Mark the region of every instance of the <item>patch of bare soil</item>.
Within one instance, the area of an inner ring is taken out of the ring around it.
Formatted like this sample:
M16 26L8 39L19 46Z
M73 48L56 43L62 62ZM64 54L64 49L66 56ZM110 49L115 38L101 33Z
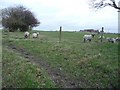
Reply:
M52 68L48 62L46 62L48 61L40 57L38 57L34 55L27 51L28 50L22 47L18 47L14 45L11 43L10 43L7 45L9 49L11 49L15 52L21 54L19 55L28 59L28 62L32 62L33 63L39 67L41 67L45 69L48 74L49 76L50 74L51 79L55 82L56 86L56 87L63 88L80 88L80 83L77 79L77 81L72 79L73 78L68 77L65 73L63 73L58 69Z

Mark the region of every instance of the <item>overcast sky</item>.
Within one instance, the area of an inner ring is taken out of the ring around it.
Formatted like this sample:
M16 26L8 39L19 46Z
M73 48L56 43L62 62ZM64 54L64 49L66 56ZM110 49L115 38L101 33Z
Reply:
M38 27L37 27L33 29L44 30L50 30L54 31L59 30L59 26L62 26L63 28L63 30L70 30L77 31L85 29L101 29L101 27L104 27L106 32L118 32L118 11L111 7L106 7L96 12L89 8L89 0L0 0L0 7L1 9L6 7L13 6L22 5L31 10L41 23ZM120 0L116 0L117 3Z

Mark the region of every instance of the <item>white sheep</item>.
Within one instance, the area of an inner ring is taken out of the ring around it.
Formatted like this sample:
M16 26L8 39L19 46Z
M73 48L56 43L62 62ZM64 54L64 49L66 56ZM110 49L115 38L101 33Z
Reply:
M39 32L35 33L32 34L33 38L38 38Z
M84 42L87 40L89 40L89 43L92 39L92 35L84 35L83 38Z
M119 42L120 42L120 38L118 37L116 37L116 41Z
M114 38L113 37L111 42L114 43L116 42L116 39Z
M106 38L108 42L116 43L115 42L117 41L115 40L117 39L108 37Z
M30 34L27 30L24 34L24 38L28 38L30 35Z

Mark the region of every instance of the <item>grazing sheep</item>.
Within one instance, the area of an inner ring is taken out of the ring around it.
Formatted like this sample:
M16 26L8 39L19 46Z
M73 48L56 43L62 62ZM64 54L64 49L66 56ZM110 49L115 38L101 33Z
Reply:
M116 37L116 42L120 42L120 38L118 37Z
M84 35L83 38L84 42L87 40L89 40L89 43L92 39L92 35Z
M108 42L116 43L115 42L117 41L115 40L117 39L108 37L106 38Z
M114 38L112 38L112 43L115 43L116 41L116 39Z
M27 30L24 34L24 38L28 38L30 35L30 34Z
M38 38L39 32L35 33L32 34L33 38Z

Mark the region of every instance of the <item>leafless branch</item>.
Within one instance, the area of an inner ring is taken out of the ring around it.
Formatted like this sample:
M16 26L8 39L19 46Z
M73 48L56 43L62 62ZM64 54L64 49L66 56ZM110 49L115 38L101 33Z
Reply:
M107 0L100 0L98 3L98 0L90 0L90 6L91 6L96 9L98 9L108 6L114 7L116 9L120 10L120 7L118 6L117 5L115 1L116 0L110 0L110 2L108 3L104 2Z

